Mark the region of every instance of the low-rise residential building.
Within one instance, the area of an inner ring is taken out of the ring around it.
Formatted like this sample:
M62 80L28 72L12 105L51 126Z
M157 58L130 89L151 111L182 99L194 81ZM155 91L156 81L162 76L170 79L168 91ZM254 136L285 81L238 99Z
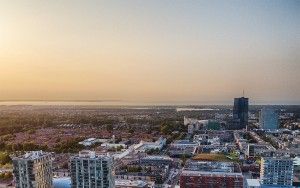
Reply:
M154 182L149 182L141 180L130 180L120 179L116 179L115 182L115 188L153 188L154 186Z
M230 162L219 162L199 161L195 161L191 160L186 163L184 168L180 177L180 187L224 187L239 188L243 188L244 184L244 179L238 164Z
M180 156L190 157L194 155L197 151L198 147L199 144L195 142L191 142L188 140L178 140L169 145L170 146L168 152L169 155L173 157L182 157Z
M171 147L181 148L192 147L197 147L199 144L195 142L191 142L188 140L178 140L174 141L172 144L171 142Z
M174 162L174 160L168 156L164 156L156 155L157 156L149 155L151 156L147 156L140 159L140 163L147 165L147 164L150 165L167 165L172 166Z
M85 146L91 146L97 143L106 143L110 141L110 139L99 139L93 138L89 138L85 140L84 140L78 143Z
M120 144L108 143L105 143L101 144L101 147L105 147L107 149L122 148L124 149L128 147L127 146L126 144Z
M140 143L136 145L135 150L137 151L144 152L150 150L162 150L162 149L166 144L167 139L162 137L160 137L157 141L153 142L148 142L140 141Z

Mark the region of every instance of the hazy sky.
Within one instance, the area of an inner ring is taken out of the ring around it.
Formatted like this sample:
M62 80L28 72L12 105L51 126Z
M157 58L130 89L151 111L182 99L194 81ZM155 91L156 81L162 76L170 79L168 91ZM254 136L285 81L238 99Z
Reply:
M300 104L300 1L277 0L227 1L182 1L147 0L139 1L124 0L90 1L54 1L0 0L0 100L112 100L183 103L204 102L208 103L231 102L233 97L241 96L244 88L247 96L251 98L252 103L281 103Z

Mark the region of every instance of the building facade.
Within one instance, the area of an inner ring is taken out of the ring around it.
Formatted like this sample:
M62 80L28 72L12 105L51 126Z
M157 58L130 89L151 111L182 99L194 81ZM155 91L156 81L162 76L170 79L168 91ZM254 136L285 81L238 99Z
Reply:
M242 98L236 98L234 99L233 116L233 129L243 129L247 127L248 123L248 107L249 99L244 97L240 97Z
M262 186L265 187L277 187L275 186L282 187L291 187L293 182L293 176L294 166L293 161L291 158L287 158L281 157L283 158L267 157L263 157L261 161L260 177Z
M208 120L201 120L190 118L188 118L184 117L184 125L188 127L188 132L189 134L193 134L195 130L196 131L197 131L204 128L209 122Z
M115 188L147 188L152 187L154 186L149 186L147 182L140 180L128 180L120 179L116 179L115 184Z
M166 138L160 137L157 141L153 142L146 142L142 140L141 139L140 143L135 146L135 150L140 152L144 152L150 150L162 150L162 149L166 144L167 139Z
M91 151L82 151L78 155L71 157L70 161L71 171L70 169L71 179L71 187L74 188L96 188L94 187L101 188L111 188L115 187L112 169L113 169L113 161L112 157L103 155L96 155L96 153Z
M225 188L229 187L232 188L243 188L244 184L244 179L240 169L238 165L234 163L226 162L219 162L197 161L188 161L185 166L180 177L180 188L199 188L204 187Z
M13 158L13 172L15 179L16 188L51 188L52 186L52 161L51 154L49 153L44 152L40 151L31 151L22 156Z
M277 111L273 108L270 108L266 107L262 109L261 110L259 116L259 123L261 128L265 130L274 130L279 129L279 115Z

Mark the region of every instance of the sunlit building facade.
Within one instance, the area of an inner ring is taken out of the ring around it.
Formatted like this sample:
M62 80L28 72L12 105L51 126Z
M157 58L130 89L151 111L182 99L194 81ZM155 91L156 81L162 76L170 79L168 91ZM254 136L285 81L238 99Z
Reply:
M291 187L293 182L293 176L294 168L293 159L289 158L281 157L283 158L267 157L263 157L261 161L260 177L262 186L265 187Z
M94 187L101 188L111 188L115 187L115 185L112 171L113 165L113 161L112 157L104 155L97 155L92 151L82 151L78 155L74 156L70 159L71 171L71 187L74 188L96 188Z
M22 156L13 158L13 172L15 179L15 187L18 188L51 188L52 186L52 161L51 154L49 153L44 152L40 151L31 151Z

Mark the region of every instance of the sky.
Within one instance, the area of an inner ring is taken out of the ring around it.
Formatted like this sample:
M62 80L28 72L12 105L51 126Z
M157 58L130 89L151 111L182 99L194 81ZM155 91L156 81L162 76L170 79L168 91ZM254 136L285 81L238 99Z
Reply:
M51 1L37 0L0 0L0 100L113 100L156 103L177 103L196 104L205 103L232 103L234 97L241 97L244 89L252 104L300 104L300 1L284 0L256 0L248 1L238 0L234 1L156 0L143 1L133 0L80 1L74 0Z

